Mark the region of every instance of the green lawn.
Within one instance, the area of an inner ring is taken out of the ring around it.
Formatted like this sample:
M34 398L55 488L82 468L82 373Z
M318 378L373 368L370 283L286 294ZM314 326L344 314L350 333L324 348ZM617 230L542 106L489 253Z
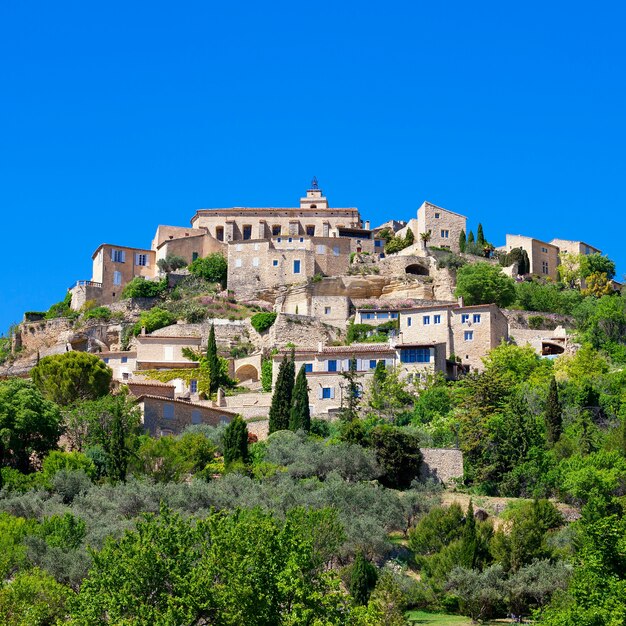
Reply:
M462 616L454 615L429 613L422 611L409 611L406 615L410 624L415 625L450 626L475 626L470 619ZM488 622L490 624L502 626L502 622Z

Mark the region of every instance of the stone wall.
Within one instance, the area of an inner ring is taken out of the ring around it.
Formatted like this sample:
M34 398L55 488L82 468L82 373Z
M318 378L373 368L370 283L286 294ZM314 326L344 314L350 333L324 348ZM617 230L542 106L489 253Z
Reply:
M463 474L463 455L461 451L457 449L444 449L422 448L423 461L420 476L421 480L432 479L447 485L453 482L453 479L462 478Z

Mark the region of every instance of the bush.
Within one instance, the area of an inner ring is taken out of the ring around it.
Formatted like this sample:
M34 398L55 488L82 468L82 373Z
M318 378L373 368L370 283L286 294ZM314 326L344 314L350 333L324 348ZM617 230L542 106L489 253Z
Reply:
M437 268L441 269L448 268L446 269L457 270L467 264L467 263L463 258L453 253L449 253L440 257L437 262Z
M528 324L529 328L534 330L541 329L546 321L544 317L536 315L538 316L528 316Z
M84 320L95 319L109 321L111 318L112 314L111 310L107 307L103 306L99 306L89 310L84 314Z
M159 270L167 274L178 269L185 267L187 263L183 257L175 255L168 255L163 259L158 259L157 264Z
M263 312L261 313L257 313L251 317L251 323L253 327L258 333L262 333L271 327L274 323L277 317L277 313Z
M141 277L135 277L125 286L122 292L122 298L144 298L157 297L163 294L167 288L167 279L165 278L159 281L151 281Z
M46 320L64 317L76 318L79 314L71 309L71 293L68 291L63 301L53 304L45 314L44 317Z
M261 382L262 388L264 392L270 392L272 389L273 365L273 362L271 358L262 361L261 370Z
M210 282L221 284L222 288L226 288L227 272L227 259L220 253L213 253L205 257L194 260L189 266L189 270L192 275L200 277Z
M457 286L454 295L463 297L466 305L489 304L493 303L500 307L506 307L514 301L516 294L514 281L503 274L498 266L493 266L485 262L465 266L459 269L457 275Z
M145 327L147 333L150 333L156 330L173 324L177 321L176 316L169 312L158 307L156 307L148 311L142 313L138 322L133 327L133 335L138 336L141 332L142 328Z

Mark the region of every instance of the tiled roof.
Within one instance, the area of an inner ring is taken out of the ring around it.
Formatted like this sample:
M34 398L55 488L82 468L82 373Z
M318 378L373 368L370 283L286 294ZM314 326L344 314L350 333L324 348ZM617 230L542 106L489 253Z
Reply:
M224 409L221 407L215 407L179 399L175 399L148 394L143 394L137 398L137 402L140 402L144 399L152 399L164 402L170 403L172 402L182 404L186 406L191 406L211 411L217 412L224 415L236 416L237 414L231 411Z
M130 358L136 357L136 351L102 351L98 353L97 352L97 356L104 357L104 356L109 357L132 357Z
M175 385L158 381L146 381L134 380L130 380L125 382L129 386L133 385L142 386L164 387L171 388L175 388Z
M304 348L295 350L295 354L311 353L318 354L339 354L346 353L350 354L355 353L371 353L394 352L394 348L390 347L387 343L380 343L376 344L354 344L347 346L324 346L321 352L315 348ZM280 356L291 353L291 349L284 349L279 352Z

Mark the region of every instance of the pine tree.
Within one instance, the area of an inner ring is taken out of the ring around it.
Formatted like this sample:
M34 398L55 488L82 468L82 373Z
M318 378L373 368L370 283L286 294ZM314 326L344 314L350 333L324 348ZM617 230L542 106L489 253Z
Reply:
M214 325L212 325L210 330L207 348L207 361L210 379L209 386L210 393L211 395L216 393L219 387L221 380L221 369L216 342Z
M302 430L309 432L311 420L310 413L308 388L304 363L300 369L296 378L293 393L289 424L289 429L293 431Z
M349 589L355 604L364 606L367 605L370 595L376 584L378 576L376 568L368 561L361 550L356 555L351 571L349 583Z
M483 228L481 223L479 223L477 230L477 232L476 241L479 246L484 246L486 242L484 235Z
M234 462L248 463L248 431L246 423L241 416L237 415L226 428L223 435L224 461L227 467Z
M459 560L459 565L469 569L473 568L475 564L478 544L477 538L476 521L474 516L474 512L472 500L470 500L465 518L465 521L461 538L461 552Z
M466 234L464 230L462 230L459 236L459 248L461 253L464 253L466 248L467 239L466 238Z
M549 445L554 445L559 439L562 432L562 407L558 393L558 386L555 378L552 376L546 406L546 437Z
M294 373L295 367L292 353L292 358L290 359L285 355L280 365L275 387L269 412L269 430L270 434L279 430L285 430L289 428L289 424L291 405L294 383Z
M411 228L407 228L405 235L404 241L406 248L414 243L414 234Z
M473 231L470 230L467 239L467 244L474 243L475 239L474 236Z

